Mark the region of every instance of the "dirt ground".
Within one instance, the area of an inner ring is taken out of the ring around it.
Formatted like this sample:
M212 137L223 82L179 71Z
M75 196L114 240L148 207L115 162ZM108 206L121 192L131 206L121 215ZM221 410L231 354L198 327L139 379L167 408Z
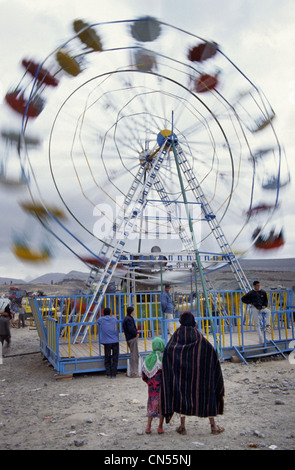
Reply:
M39 351L39 340L36 330L29 326L23 329L12 328L12 342L8 357L3 357L0 366L0 394L1 400L0 423L0 450L59 450L150 451L240 450L295 450L295 365L288 360L276 358L244 364L227 361L222 364L225 386L225 413L217 418L217 423L226 429L221 435L211 435L208 419L187 417L187 435L179 435L175 430L180 418L176 415L170 424L164 426L165 434L157 435L157 421L153 422L152 434L145 434L146 420L147 386L140 378L132 379L127 377L125 371L120 371L116 379L107 379L103 373L77 374L70 380L57 380L55 371L48 361L43 359Z

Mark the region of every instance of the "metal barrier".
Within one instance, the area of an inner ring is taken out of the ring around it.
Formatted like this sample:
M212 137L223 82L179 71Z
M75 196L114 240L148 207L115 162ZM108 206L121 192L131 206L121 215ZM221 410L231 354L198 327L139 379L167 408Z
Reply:
M198 328L206 338L219 352L221 357L225 359L230 358L237 347L243 348L249 341L256 342L253 338L255 330L252 320L250 309L241 302L243 291L217 291L208 293L212 316L207 312L205 300L203 294L174 294L175 317L172 321L163 317L161 311L161 293L155 292L128 294L122 293L106 294L97 316L101 315L105 307L109 307L118 320L118 328L120 345L119 368L125 369L129 353L122 327L122 323L129 305L133 305L135 309L135 320L139 335L139 347L140 355L144 356L150 352L152 340L155 336L161 336L168 342L168 323L173 322L174 330L179 326L178 319L182 311L189 310L193 312L197 320ZM83 344L73 344L73 337L90 302L92 296L60 296L58 297L42 297L30 300L30 304L39 336L41 352L47 357L59 373L81 372L89 371L104 370L104 351L100 339L100 333L96 320L90 322L84 321L83 325L87 330L87 335ZM268 291L269 305L272 312L271 333L271 339L276 342L281 342L283 350L288 351L288 344L294 337L293 291L289 290Z

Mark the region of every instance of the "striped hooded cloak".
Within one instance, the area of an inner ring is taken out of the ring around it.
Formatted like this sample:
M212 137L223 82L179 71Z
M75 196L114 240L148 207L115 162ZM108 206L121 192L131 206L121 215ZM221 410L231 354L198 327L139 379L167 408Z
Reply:
M162 365L161 405L162 413L167 423L170 421L174 412L189 416L208 417L212 417L223 413L224 405L224 385L221 367L216 353L213 346L209 343L197 329L192 312L184 312L180 318L180 326L175 332L168 343L164 351Z

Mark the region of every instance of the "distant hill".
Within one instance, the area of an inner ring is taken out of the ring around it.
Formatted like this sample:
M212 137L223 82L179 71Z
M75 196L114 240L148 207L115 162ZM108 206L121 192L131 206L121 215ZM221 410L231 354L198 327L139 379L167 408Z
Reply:
M25 282L24 280L12 278L6 277L0 277L0 285L11 285L20 284L24 284Z
M85 281L88 277L88 273L86 273L78 271L71 271L67 274L63 273L49 273L36 278L30 281L31 283L36 284L55 284L68 280L81 280Z
M262 271L282 271L295 272L295 258L288 258L284 259L268 259L246 260L246 259L239 261L242 267L245 271L249 270L253 271L257 270Z
M71 271L68 273L51 273L45 274L34 279L28 282L20 279L4 277L0 277L0 285L4 285L29 284L55 284L60 283L64 281L71 280L79 280L86 281L88 277L88 273L81 272L77 271Z
M246 271L268 271L273 272L277 271L286 272L295 272L295 258L287 258L285 259L266 259L248 260L244 259L240 261L242 268ZM71 280L77 280L86 281L89 274L84 272L76 271L71 271L68 273L48 273L29 281L30 284L55 284L65 282ZM6 285L26 284L29 282L23 280L7 277L0 277L0 285L6 284ZM229 266L224 269L226 270L230 270Z

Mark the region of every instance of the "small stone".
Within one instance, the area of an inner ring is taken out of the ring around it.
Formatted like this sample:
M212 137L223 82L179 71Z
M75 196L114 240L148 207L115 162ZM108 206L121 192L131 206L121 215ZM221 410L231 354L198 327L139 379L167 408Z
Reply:
M261 438L265 437L264 436L260 431L256 430L254 430L253 434L258 437Z
M206 444L196 441L195 441L191 443L197 447L201 447L205 445Z
M80 439L76 439L74 442L74 444L76 447L80 447L84 445L85 444L85 440Z
M241 363L242 361L241 357L240 357L237 355L233 355L232 357L231 355L230 361L233 363Z
M257 448L258 446L256 443L250 442L248 443L248 447L253 448Z
M144 434L142 430L143 429L137 429L136 431L137 435L143 435Z
M285 404L282 400L278 399L275 400L275 405L284 405Z

